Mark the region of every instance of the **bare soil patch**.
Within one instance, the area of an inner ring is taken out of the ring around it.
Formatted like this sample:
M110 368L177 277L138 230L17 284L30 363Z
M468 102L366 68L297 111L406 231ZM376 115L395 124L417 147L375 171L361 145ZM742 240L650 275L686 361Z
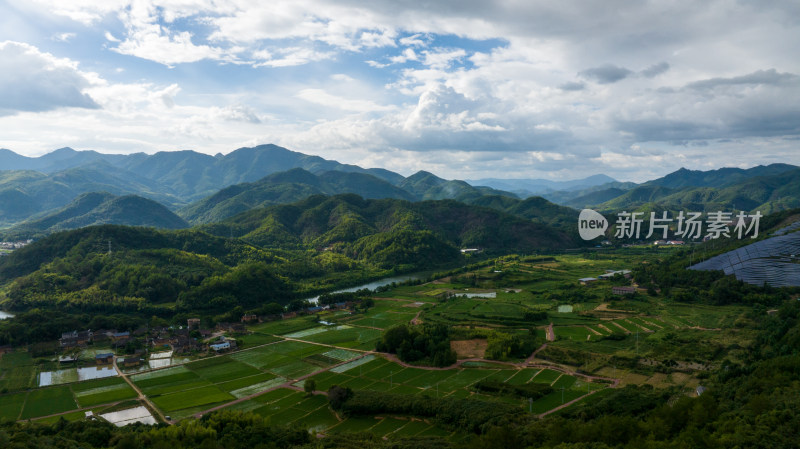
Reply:
M483 358L488 344L487 339L477 339L450 341L451 349L457 353L457 358L461 359L468 358Z

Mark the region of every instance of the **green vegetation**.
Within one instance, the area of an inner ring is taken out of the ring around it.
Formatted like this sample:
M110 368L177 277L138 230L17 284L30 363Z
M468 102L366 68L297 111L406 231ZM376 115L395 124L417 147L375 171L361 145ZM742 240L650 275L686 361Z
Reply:
M350 305L281 320L282 303L304 308L300 297L347 271L317 271L308 261L347 259L371 273L380 273L380 250L351 257L346 252L381 233L330 244L325 251L311 248L337 223L331 217L344 217L355 237L394 200L372 201L341 197L318 199L320 209L296 218L298 250L270 249L194 230L174 232L108 227L74 231L15 252L40 261L38 266L22 257L17 264L0 264L0 275L17 278L3 288L9 303L21 305L19 317L0 324L0 328L19 339L38 326L76 326L92 311L97 327L133 328L141 324L184 323L189 313L199 313L205 326L216 321L236 321L246 312L263 313L263 322L250 321L237 349L229 353L196 355L182 365L134 373L130 378L160 412L180 422L170 433L158 426L99 430L80 420L79 407L102 407L137 397L120 377L28 390L37 371L56 369L57 346L40 343L1 356L0 367L8 391L0 395L0 416L13 420L47 417L23 430L36 438L54 434L79 442L84 447L122 447L166 441L175 446L237 447L241 440L216 425L255 426L262 435L293 435L294 430L322 432L322 436L284 443L298 447L558 447L562 449L589 447L756 447L765 440L778 447L792 447L795 439L769 439L770 434L791 435L797 420L797 339L800 317L799 290L753 287L717 273L686 272L693 251L685 248L588 249L561 254L478 256L476 263L430 277L367 291L321 295L320 304ZM631 279L621 276L582 285L578 279L625 268L633 271ZM0 425L0 441L9 441L24 428L10 422ZM407 236L448 242L438 231L411 229ZM111 258L97 249L110 233L120 240ZM638 284L636 295L612 295L611 286ZM720 251L721 242L695 247L700 254ZM95 346L81 351L87 359L104 348ZM391 250L383 255L404 259L405 252ZM308 270L304 275L288 276L295 266ZM183 433L190 428L199 436L190 442ZM400 206L392 211L410 220ZM227 413L209 412L223 406ZM697 398L699 385L707 389Z
M436 422L444 426L455 428L468 432L480 433L493 424L510 421L523 412L520 408L496 402L488 402L473 400L442 398L441 399L418 395L412 396L373 391L358 391L354 392L337 386L332 386L327 393L332 408L348 415L374 415L387 413L396 414L408 414L425 417L435 418Z
M166 229L178 229L188 227L188 223L159 203L153 200L134 195L117 196L106 192L93 192L80 195L64 207L43 217L27 221L2 232L3 238L11 240L30 238L39 238L58 231L109 223L132 226L147 226Z
M483 380L476 383L473 387L476 391L493 394L510 395L523 398L529 398L535 400L552 393L553 389L549 385L540 383L531 383L519 385L503 382L487 380Z
M379 351L394 353L402 360L406 362L414 362L436 366L447 366L456 362L456 354L450 347L449 331L447 327L442 325L424 325L419 328L406 325L399 325L386 330L375 348Z

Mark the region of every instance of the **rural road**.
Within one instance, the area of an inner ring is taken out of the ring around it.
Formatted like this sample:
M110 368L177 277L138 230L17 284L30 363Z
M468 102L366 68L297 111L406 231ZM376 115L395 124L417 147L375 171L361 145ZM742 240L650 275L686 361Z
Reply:
M113 360L113 365L115 369L123 380L130 385L133 390L138 394L138 400L145 402L149 406L150 410L158 414L162 422L165 422L170 424L174 424L175 422L171 420L167 420L165 416L158 407L155 406L150 400L128 377L117 365L117 359L115 356Z

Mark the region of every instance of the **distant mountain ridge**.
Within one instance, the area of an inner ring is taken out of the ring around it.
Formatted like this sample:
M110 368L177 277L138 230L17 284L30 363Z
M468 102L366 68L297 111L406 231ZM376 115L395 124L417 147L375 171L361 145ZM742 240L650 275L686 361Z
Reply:
M574 220L578 209L588 207L603 211L628 210L696 209L701 207L778 210L797 206L797 180L789 174L799 168L786 164L774 164L746 169L728 168L706 171L680 169L663 177L639 184L616 181L604 174L571 181L560 181L489 178L472 182L477 185L464 181L443 179L425 170L407 177L381 168L367 169L293 151L272 144L238 149L226 155L211 156L193 151L160 152L152 155L141 153L118 155L62 148L40 157L25 157L8 150L0 150L0 166L12 170L0 170L0 229L44 217L60 217L60 210L81 195L94 192L107 192L116 196L135 195L161 203L190 223L201 224L222 220L251 209L296 202L313 195L355 194L368 199L387 198L414 201L453 199L470 205L483 206L563 229ZM531 190L545 190L538 196L531 196ZM515 192L528 199L522 201Z
M140 153L125 155L107 154L63 148L39 157L25 157L8 150L0 150L0 166L9 169L0 171L0 226L11 226L38 214L59 209L83 193L105 191L117 195L135 194L155 200L174 210L183 207L187 217L193 221L206 221L198 216L224 218L248 208L296 201L313 194L357 193L367 198L384 197L413 200L436 199L474 199L486 194L516 196L511 193L484 187L476 188L463 181L447 181L428 173L408 178L388 170L377 168L367 169L293 151L274 145L262 145L250 148L240 148L226 155L212 156L192 151L161 152L151 155ZM312 175L325 175L325 186L316 181L302 182L292 187L278 188L276 178L256 186L240 187L220 192L230 186L260 182L265 176L300 168ZM423 189L415 183L419 177L429 177L430 189ZM247 188L261 188L261 193L242 193ZM273 184L271 193L263 189L265 183ZM203 200L203 205L186 205Z
M585 178L565 181L556 181L544 179L514 179L486 178L474 180L467 180L467 182L474 186L486 186L502 190L514 192L522 196L542 195L544 193L556 191L570 191L581 190L601 185L618 181L604 174L597 174Z
M57 211L25 221L9 229L0 232L6 239L13 239L39 237L53 232L80 228L93 225L110 224L153 227L165 229L179 229L189 227L188 223L158 202L134 195L117 196L107 192L90 192L79 196L69 204Z

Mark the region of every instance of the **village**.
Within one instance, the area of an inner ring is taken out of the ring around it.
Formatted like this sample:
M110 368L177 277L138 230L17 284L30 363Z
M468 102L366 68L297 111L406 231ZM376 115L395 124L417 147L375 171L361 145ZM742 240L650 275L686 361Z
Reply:
M148 369L163 366L162 359L183 356L193 359L224 353L238 349L240 345L237 338L248 334L247 325L311 315L326 311L342 311L354 313L360 301L342 301L336 303L321 305L309 305L303 309L268 315L243 314L239 322L220 322L213 326L203 326L201 318L188 318L185 326L140 327L132 331L119 331L115 329L77 330L62 333L57 345L53 344L60 369L71 366L110 365L116 360L116 365L123 369ZM93 360L84 354L94 354Z

